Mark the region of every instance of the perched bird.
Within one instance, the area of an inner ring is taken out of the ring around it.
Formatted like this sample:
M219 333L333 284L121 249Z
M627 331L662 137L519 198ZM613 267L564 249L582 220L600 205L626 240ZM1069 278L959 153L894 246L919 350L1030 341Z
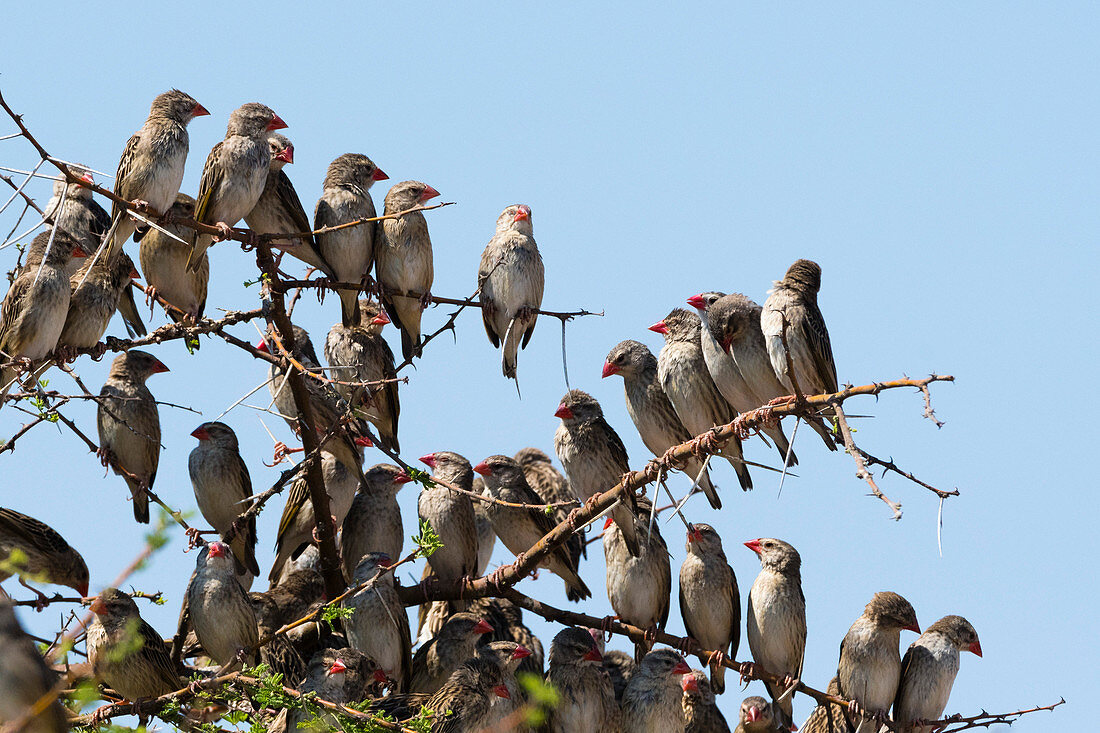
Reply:
M64 268L71 257L84 257L75 239L55 228L51 245L51 232L41 232L33 242L42 247L43 257L35 267L28 267L13 281L0 306L0 358L5 361L22 359L33 362L44 358L54 350L64 326L70 302L70 284ZM17 378L18 372L14 366L5 366L0 371L0 396L5 395Z
M962 616L948 615L930 625L918 639L910 645L902 661L901 679L893 705L893 720L903 727L904 733L931 733L932 726L919 725L917 721L930 721L939 719L945 709L959 666L959 652L968 650L981 658L982 652L978 636L972 625Z
M685 733L729 733L730 729L725 718L717 706L715 694L704 671L694 669L680 679L683 692L682 705L685 717ZM774 733L770 729L767 733Z
M539 497L542 503L560 505L552 508L552 516L555 524L566 520L572 507L577 500L570 489L568 481L552 464L549 456L538 448L528 447L522 449L515 454L514 458L521 466L529 486ZM587 556L584 536L580 533L571 534L564 544L570 552L571 557L579 566L579 558ZM570 505L563 504L568 501Z
M375 302L364 299L359 301L360 323L350 327L337 323L330 330L324 346L325 356L331 367L330 377L341 382L354 382L365 383L396 379L394 354L381 334L382 328L391 321ZM397 433L400 408L398 385L394 380L384 384L372 386L355 386L337 383L333 386L342 397L377 428L379 439L383 446L395 452L400 450Z
M493 626L493 630L479 638L478 645L485 646L498 641L510 641L528 650L529 654L521 659L517 671L530 673L542 678L544 672L544 654L541 642L523 622L522 608L505 599L495 598L482 598L471 601L469 605L469 612L474 613L485 619Z
M51 197L44 208L44 215L59 229L74 238L85 255L90 256L98 250L111 224L110 215L93 199L93 190L78 182L71 182L62 177L55 180ZM94 178L91 171L79 165L70 165L70 171L86 184L94 184ZM67 274L70 278L79 268L81 260L71 260L67 266Z
M474 656L458 667L439 690L422 704L434 713L434 721L430 729L431 733L475 733L489 728L502 717L494 709L496 700L505 699L510 695L504 683L504 672L500 663L491 657Z
M739 645L741 617L740 598L735 574L727 561L719 535L709 524L693 523L687 535L687 555L680 569L679 584L680 611L688 634L705 649L719 651L735 659ZM725 689L723 659L716 656L710 663L711 681L716 692L721 695Z
M143 204L163 214L167 211L174 201L182 183L189 144L187 126L194 117L209 115L208 111L191 96L179 90L173 89L154 97L146 122L127 142L119 162L113 193L141 208ZM110 260L135 231L137 224L127 213L124 206L114 202L111 215L112 222L105 255Z
M369 190L376 181L389 179L365 154L347 153L338 157L329 165L314 215L314 229L319 230L377 216ZM318 253L328 265L336 279L343 282L365 283L380 249L383 235L379 221L366 223L316 235ZM342 324L348 328L359 324L361 320L357 291L341 289L337 292L341 300Z
M613 347L606 358L602 374L603 378L617 374L623 376L627 410L646 447L657 457L663 456L671 447L687 442L693 437L684 426L665 393L658 378L657 359L644 344L633 340L625 340ZM694 481L698 477L699 486L707 495L717 497L717 490L701 460L693 457L685 463L685 473Z
M149 500L146 490L153 488L159 461L161 431L157 403L145 383L151 375L170 371L168 367L151 354L137 350L131 350L118 356L113 362L106 381L99 395L97 421L100 444L99 452L105 466L111 464L116 474L122 475L131 492L135 519L142 523L149 523Z
M252 486L247 466L240 454L237 436L230 427L220 422L205 422L190 433L200 442L189 455L188 469L197 504L204 518L224 538L238 517L252 506ZM260 574L255 554L257 537L255 517L251 517L236 533L229 544L239 565L237 570L238 580L246 589L251 586L252 578Z
M456 668L475 653L480 636L494 630L489 623L473 614L460 612L449 617L440 630L431 640L419 647L411 662L411 692L433 694L442 686Z
M137 314L130 288L131 280L139 276L131 259L123 252L111 261L104 257L85 260L83 265L70 277L70 299L65 322L56 346L73 349L94 347L105 332L112 316L119 310L128 325L128 331L132 333L146 332ZM123 308L123 300L129 298L129 305Z
M900 631L904 629L920 633L915 612L910 603L896 592L877 592L866 606L862 615L854 622L841 643L838 670L838 687L841 696L852 701L849 711L849 721L858 733L874 733L888 712L898 690L901 674L901 659L899 649Z
M251 649L258 642L257 620L250 598L236 578L236 561L229 546L221 542L211 542L201 549L197 558L197 566L186 591L191 624L201 645L211 659L223 666L236 662L244 662L251 666L255 665L255 654Z
M387 570L391 559L382 553L373 552L364 556L356 568L350 584L354 587L367 582L366 587L341 602L344 608L354 609L354 614L343 622L350 645L373 659L391 681L396 692L408 692L411 679L411 638L405 610L395 590L393 574Z
M56 675L48 666L36 648L34 642L21 628L10 603L0 600L0 724L11 724L25 718L25 723L19 728L26 733L65 733L69 728L66 710L57 698L49 695L56 683ZM44 700L50 701L35 712L35 706Z
M693 296L686 301L697 310L701 325L700 342L704 363L715 385L726 402L738 413L747 412L767 404L768 400L759 399L748 383L748 378L740 370L735 360L716 335L710 317L713 308L720 302L732 302L755 307L751 300L738 293L728 295L718 292L708 292ZM782 429L781 422L762 428L762 432L773 441L782 459L788 459L787 465L796 466L798 462ZM759 323L759 307L756 307L756 322Z
M853 733L854 729L848 720L846 708L831 704L818 704L799 730L803 733ZM833 677L826 688L827 695L839 696L837 677Z
M614 649L604 652L603 665L610 677L617 702L621 703L625 688L637 667L633 655L623 651Z
M477 533L473 504L468 495L455 492L440 483L421 489L418 501L418 514L420 519L429 523L443 544L426 559L435 576L444 582L474 576L477 571ZM473 471L469 461L459 454L448 451L436 451L418 459L433 469L433 479L440 479L466 491L472 491Z
M495 232L482 254L478 275L479 301L482 305L483 322L490 342L498 349L503 342L502 369L505 377L516 379L517 356L519 348L528 344L536 324L544 289L544 266L534 238L530 207L521 204L508 206L497 219Z
M66 586L76 590L82 597L88 594L89 573L86 563L80 554L68 544L60 534L43 522L9 508L0 507L0 582L10 577L17 565L21 583L25 585L24 577ZM13 557L13 553L18 555L18 562Z
M260 647L260 662L266 665L273 673L282 674L285 685L296 686L306 677L306 663L301 654L289 640L287 634L272 636L270 642ZM265 638L272 635L282 627L281 614L278 604L269 593L250 593L249 597L257 620L257 631L260 638Z
M326 648L320 650L310 658L304 681L297 686L300 693L314 693L318 698L341 705L358 703L369 698L373 680L381 673L373 659L353 648L347 647L338 649ZM300 728L306 728L307 714L303 708L282 708L271 729L272 733L294 733ZM334 730L343 728L341 722L331 713L321 709L314 725L312 720L308 726L309 730Z
M185 684L176 672L162 639L152 627L142 619L133 599L115 588L108 587L102 591L89 608L95 615L87 631L87 653L94 675L129 701L157 697L182 688Z
M284 165L294 163L294 146L284 135L273 132L266 137L270 153L270 163L264 188L252 209L243 217L249 228L260 234L276 234L303 233L313 231L309 218L293 185L283 169ZM276 238L271 241L271 245L279 248L296 258L321 271L328 278L336 277L320 252L312 235L306 235L290 238Z
M492 659L501 666L503 687L508 694L498 695L503 699L496 701L493 712L495 724L514 721L516 715L522 715L522 709L528 698L526 689L518 683L516 676L519 664L531 654L530 650L512 641L495 641L479 646L474 657Z
M605 420L599 403L588 393L574 389L566 393L554 414L561 419L554 438L556 452L568 478L570 487L577 499L584 503L594 500L598 495L615 487L629 470L627 451L617 433ZM631 555L637 556L641 551L633 514L633 493L625 492L621 502L611 514Z
M670 649L657 649L645 655L626 687L622 703L622 730L637 733L665 733L684 730L686 723L682 702L681 675L689 674L690 668L680 655Z
M422 312L430 302L430 293L434 278L432 247L425 217L419 210L396 219L388 219L382 222L383 235L375 253L377 278L382 292L381 300L390 317L401 332L403 358L407 361L420 354L421 322ZM385 197L384 214L394 214L411 209L440 194L427 184L415 181L404 181L393 186ZM413 297L397 294L416 293Z
M753 584L748 597L746 630L750 649L754 661L770 672L794 680L801 675L807 632L804 595L801 588L800 555L789 543L773 538L758 538L744 544L760 558L761 570ZM789 727L793 722L793 708L790 695L776 703L779 709L775 711L781 725ZM766 684L773 701L779 701L786 688Z
M139 257L142 271L155 296L159 296L179 310L166 309L167 315L177 323L185 317L197 322L204 314L209 276L209 261L205 252L198 258L198 267L193 270L186 267L191 251L190 246L176 240L157 230L150 229L140 240ZM174 202L168 210L168 216L174 220L194 218L195 200L183 193L177 195ZM189 237L192 230L177 224L167 223L162 227L181 239Z
M571 733L575 731L600 731L611 733L619 730L619 709L610 677L602 664L603 656L588 631L574 627L565 627L555 636L551 644L547 681L559 692L559 702L549 712L546 728L550 733Z
M228 237L230 228L252 211L264 190L271 161L271 153L266 134L288 126L268 106L258 103L247 103L233 111L230 115L225 138L213 147L205 162L196 199L195 219L200 223L217 226L223 239ZM215 239L210 235L195 231L192 236L192 251L186 267L193 272L200 267L201 257Z
M759 696L754 696L743 699L739 711L739 721L735 733L775 733L778 727L773 714L772 704Z
M650 531L643 520L639 518L636 529L641 545L638 556L630 555L618 526L611 521L604 523L603 542L606 565L606 589L611 606L620 620L645 629L663 629L667 623L671 590L671 570L668 549L655 523ZM635 642L635 659L640 662L649 650L650 643ZM648 514L649 501L640 497L638 504L640 509Z
M791 393L779 380L772 366L761 325L762 308L751 300L739 294L730 294L706 305L707 323L706 329L721 348L733 361L744 382L748 400L753 401L755 407L766 405L773 399ZM836 451L836 443L820 418L815 418L808 423L819 434L830 450ZM715 375L719 388L724 387ZM708 358L708 369L711 363Z
M474 467L474 471L482 475L491 498L510 503L532 505L526 508L513 507L495 503L488 505L487 511L495 533L512 553L518 556L530 549L540 539L554 528L552 520L538 507L540 500L528 485L522 469L516 461L508 456L495 455L489 457ZM539 564L564 579L566 586L566 594L570 601L578 601L591 597L591 592L579 575L577 564L565 546L560 545Z
M795 392L788 366L788 352L783 343L783 330L786 323L786 339L795 379L802 394L807 395L838 392L836 369L826 325L817 303L817 295L821 282L821 267L813 261L800 259L790 266L782 280L775 281L761 312L761 326L773 370L790 395Z
M661 385L686 429L694 436L709 432L714 426L731 422L735 416L734 411L722 397L709 374L702 354L699 318L686 310L677 308L649 329L665 336L666 343L658 355L658 375ZM742 455L740 440L734 436L718 454L727 459L736 472L742 489L751 490L752 482ZM714 508L720 508L721 504L716 495L708 498Z
M412 480L407 474L393 464L377 464L368 470L352 500L350 508L343 519L341 537L341 554L346 575L351 579L361 559L369 553L382 553L391 558L400 558L404 536L400 510L396 496L403 486Z

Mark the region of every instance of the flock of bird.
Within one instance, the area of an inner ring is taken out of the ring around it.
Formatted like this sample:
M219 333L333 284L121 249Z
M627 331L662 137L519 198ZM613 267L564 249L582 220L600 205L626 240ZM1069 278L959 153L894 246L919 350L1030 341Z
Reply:
M312 224L283 168L294 156L279 116L263 104L245 104L230 115L226 136L207 157L196 199L179 193L188 146L187 123L208 112L190 96L174 89L155 98L147 122L129 141L119 165L114 192L134 206L100 210L85 185L59 182L47 210L55 225L36 237L1 307L0 334L5 392L27 368L35 378L53 359L96 346L117 309L132 333L145 333L129 287L137 269L121 248L133 235L144 275L175 321L196 322L204 313L212 236L179 224L188 217L217 228L224 238L242 218L254 232L278 235L271 244L339 283L358 283L378 300L339 288L341 317L325 338L323 367L307 332L295 326L295 362L303 369L318 436L335 435L321 447L320 461L346 583L363 589L341 601L348 614L331 624L308 623L257 648L257 642L325 602L310 493L304 475L293 480L280 521L268 591L249 592L258 574L256 520L238 521L255 496L234 430L219 421L198 425L188 465L197 507L221 540L203 545L185 593L178 632L170 645L144 621L130 595L108 587L94 598L86 645L93 675L119 698L142 701L184 687L183 658L223 667L264 662L289 685L340 705L372 700L371 708L404 719L426 707L436 712L432 731L522 728L526 690L516 682L517 670L544 674L543 646L523 623L520 608L501 598L424 603L418 612L417 649L389 567L402 555L405 534L396 494L412 477L387 462L363 469L372 425L386 450L399 451L395 358L381 333L390 322L399 328L404 359L421 356L420 322L433 282L431 242L420 206L439 193L420 181L399 182L386 194L384 213L403 216L353 225L376 214L369 189L387 176L365 155L343 154L330 164ZM774 286L762 308L741 294L701 293L651 327L667 340L657 357L640 341L622 341L608 352L602 377L622 376L628 412L645 446L657 457L743 412L788 395L836 392L837 376L825 323L817 304L822 270L811 260L797 260ZM549 731L729 731L714 699L725 691L725 661L737 655L742 631L741 593L717 531L706 523L688 523L685 558L679 573L679 606L692 648L714 650L706 670L691 670L678 651L638 642L633 656L605 649L600 631L565 627L552 640L545 677L560 696L544 724ZM516 556L526 551L581 504L616 485L629 468L626 449L593 396L573 388L559 402L554 445L564 476L538 448L472 461L447 450L422 456L434 479L421 489L417 510L443 543L428 558L424 575L451 581L484 575L496 539ZM844 638L830 692L854 701L849 707L819 706L801 730L877 732L888 712L908 732L943 714L963 650L981 654L977 633L963 617L949 615L928 627L901 658L900 631L920 632L912 605L894 592L877 592ZM783 540L761 537L744 544L758 556L762 567L748 594L744 628L753 661L785 682L742 702L737 732L793 730L791 695L803 665L807 630L798 551ZM101 455L129 488L136 521L147 522L162 442L157 404L145 381L169 368L151 354L133 348L116 357L96 402ZM484 324L493 347L503 347L502 373L515 379L518 350L530 341L543 295L543 269L527 205L504 208L477 273ZM610 512L603 530L607 596L619 620L647 630L665 628L673 592L670 557L647 498L630 495ZM0 578L47 580L89 594L89 571L81 556L50 526L12 509L0 508ZM0 722L15 720L55 685L54 675L19 625L10 604L0 602ZM579 569L588 552L580 533L550 552L540 565L561 578L572 602L593 596ZM297 431L297 411L281 361L268 372L274 408ZM703 460L692 457L682 467L716 510L723 502ZM716 454L730 463L743 490L753 487L741 441L732 439ZM29 721L28 731L66 730L67 714L54 702ZM788 468L799 461L779 423L762 430ZM825 410L808 421L830 450L837 450ZM296 708L271 721L273 731L311 725ZM277 333L269 330L258 350L286 356ZM139 214L150 210L167 215L157 222Z

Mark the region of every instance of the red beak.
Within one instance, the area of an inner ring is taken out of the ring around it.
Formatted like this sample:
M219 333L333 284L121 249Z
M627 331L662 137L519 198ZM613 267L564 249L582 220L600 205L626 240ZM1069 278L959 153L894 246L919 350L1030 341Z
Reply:
M218 542L209 544L209 556L216 557L220 557L224 556L225 552L223 543Z
M381 325L383 326L391 323L391 320L384 310L379 313L379 314L372 319L371 323L375 325Z
M84 582L86 583L81 584L77 589L81 596L82 597L87 597L89 588L88 587L88 582Z
M686 692L699 692L699 687L698 682L694 674L690 673L689 674L685 674L681 681L681 687Z
M664 321L662 320L650 326L648 330L662 334L668 334L668 329Z
M553 415L562 419L572 419L574 415L571 409L564 404L560 404L557 410Z
M746 712L746 717L748 721L753 722L760 720L761 712L758 708L754 706L750 706Z
M332 665L329 670L327 674L337 674L342 673L346 671L346 667L341 660L337 659Z
M81 176L80 179L90 184L94 184L94 180L92 174L87 172Z
M585 661L600 662L603 660L603 656L597 648L594 646L581 658Z
M412 481L412 478L408 474L403 471L401 471L394 476L393 481L396 484L403 484Z
M684 675L690 673L691 671L690 667L685 661L681 660L672 670L672 674L677 675Z
M393 563L392 559L386 555L381 555L378 560L377 563L379 567L386 568L390 567Z
M293 156L294 150L292 145L289 145L279 152L275 157L275 159L283 161L288 164L293 164Z
M725 353L730 354L732 339L732 337L727 337L720 343Z
M610 528L613 523L613 517L609 516L605 520L603 528L604 532L605 531Z
M367 437L365 436L355 437L354 442L356 446L365 448L367 447L371 447L375 444Z
M612 375L619 373L619 367L613 364L609 361L605 361L602 372L602 379Z
M385 684L384 683L388 682L388 678L383 670L377 668L373 674L373 678L376 682Z
M418 459L421 462L434 469L435 467L435 462L434 453L430 453L423 456Z
M980 644L978 640L976 640L968 646L968 651L973 653L979 657L982 657L982 652Z
M481 618L478 623L473 630L475 634L479 635L487 633L493 631L493 627L488 622Z
M493 692L499 697L506 699L510 699L511 697L509 692L506 686L502 684L493 688Z
M687 299L687 303L695 308L699 310L705 310L705 303L703 298L701 294L697 294Z
M745 543L743 544L759 556L762 551L760 542L759 538Z
M386 174L379 168L375 168L375 169L372 175L372 180L375 181L387 180L390 177Z
M208 110L200 104L196 103L191 112L192 117L206 116L210 114Z
M522 646L520 646L513 652L512 659L516 660L526 658L532 654L531 650L530 650Z
M522 204L517 210L513 220L515 222L526 220L530 220L530 208Z
M132 279L136 279L140 278L140 274L135 267L130 271L129 278Z
M420 202L423 203L435 197L440 195L438 191L433 188L433 187L426 185L424 190L420 196Z
M158 360L152 365L152 373L164 373L170 371L168 367Z
M920 634L921 632L918 624L914 621L915 622L907 626L903 627L904 630L908 630Z
M75 259L80 259L85 258L89 255L80 248L74 248L72 252L71 257Z
M106 615L107 611L106 605L100 597L98 597L90 604L90 610L97 615L100 616Z
M255 346L257 350L263 353L271 353L267 346L266 341L262 340Z
M269 123L266 129L268 131L272 131L289 127L277 114L274 114L272 119Z
M210 436L207 430L200 426L190 433L192 436L200 440L209 440Z
M475 472L483 476L490 476L493 472L484 460L472 468Z
M702 538L702 533L693 525L689 530L687 534L687 540L690 542L699 542Z

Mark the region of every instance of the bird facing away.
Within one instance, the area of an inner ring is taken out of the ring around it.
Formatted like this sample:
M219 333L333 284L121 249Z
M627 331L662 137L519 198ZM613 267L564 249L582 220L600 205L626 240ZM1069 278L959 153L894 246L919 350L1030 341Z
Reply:
M968 651L981 658L982 652L977 633L969 622L961 616L949 615L931 624L917 640L910 645L902 661L901 679L893 705L893 720L902 726L903 733L931 733L933 727L918 725L914 721L929 721L939 719L945 709L959 666L959 652Z
M539 497L543 504L560 504L552 508L551 516L557 525L566 520L577 501L570 488L566 477L554 467L549 456L538 448L529 447L519 450L513 457L522 468L529 486ZM580 533L573 533L564 544L578 565L581 557L587 557L584 535Z
M25 719L25 723L19 728L26 733L65 733L69 728L65 709L57 699L49 696L57 681L55 675L36 648L34 642L22 629L9 602L0 600L0 721L7 723ZM35 713L28 716L34 706L44 700L51 700Z
M206 252L198 258L198 268L191 270L186 266L191 253L190 246L174 239L162 232L151 229L140 239L139 256L142 271L154 294L162 298L181 312L170 308L166 309L167 314L176 323L186 318L196 322L204 314L210 270L209 261ZM190 196L180 193L167 212L174 220L194 218L195 202ZM181 225L168 223L162 227L181 239L189 238L192 230Z
M89 571L83 558L58 532L39 520L9 508L0 507L0 567L0 582L10 577L17 568L8 565L17 566L21 582L29 579L64 585L75 590L85 597L88 593ZM13 556L13 552L19 557L18 562Z
M670 649L659 649L647 653L630 679L624 692L622 704L622 730L637 733L665 733L684 730L686 722L682 705L682 692L680 677L691 672L690 668L680 655Z
M794 387L788 367L788 351L800 392L805 395L837 392L838 386L835 363L825 322L817 303L817 296L821 283L821 267L813 261L801 259L791 265L782 280L776 281L761 311L761 326L772 365L777 377L790 394L794 394ZM784 324L786 324L786 350L783 343Z
M115 588L108 587L101 592L89 609L95 614L87 633L87 653L95 676L130 701L161 696L185 686L173 666L162 638L150 625L143 620L133 599Z
M703 670L694 669L680 679L683 691L682 704L686 721L685 733L729 733L729 726L717 705L715 693Z
M701 644L704 649L720 651L732 658L736 657L740 639L741 610L739 592L735 575L726 558L719 535L709 524L693 523L687 535L687 555L680 569L679 584L679 600L681 613L688 635ZM720 694L725 691L724 675L725 671L721 658L715 657L710 666L711 680L715 691Z

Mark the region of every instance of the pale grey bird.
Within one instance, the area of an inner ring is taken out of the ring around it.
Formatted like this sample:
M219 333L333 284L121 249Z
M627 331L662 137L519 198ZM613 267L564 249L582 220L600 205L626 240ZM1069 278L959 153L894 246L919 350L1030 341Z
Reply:
M242 663L252 666L257 662L252 648L258 641L257 619L249 597L236 578L236 561L229 546L217 541L208 544L199 551L196 569L187 588L186 595L191 624L198 640L209 657L221 666Z
M712 526L701 523L693 523L687 534L687 555L680 569L679 582L679 600L681 613L688 635L699 643L704 649L721 652L735 659L740 639L741 608L736 577L726 558L719 535ZM723 659L716 656L710 663L711 683L719 695L725 691Z
M204 166L196 199L195 220L201 223L215 226L220 230L222 239L228 237L230 228L252 211L264 189L270 165L271 154L267 139L268 133L287 126L271 108L259 103L247 103L238 108L230 115L225 138L213 147ZM187 268L195 272L201 265L201 257L214 240L213 236L195 231L192 236L192 251Z
M369 191L376 181L389 179L387 175L364 154L348 153L335 158L329 166L323 184L322 194L315 208L314 229L318 230L376 216L376 210ZM379 222L368 222L362 224L316 235L317 249L339 282L366 283L380 247L383 235ZM360 323L358 292L341 289L338 293L341 303L343 325L350 327Z
M944 711L959 668L959 652L968 651L981 658L982 652L978 636L972 625L962 616L948 615L930 625L918 639L910 645L902 661L901 679L893 705L893 718L902 728L903 733L931 733L932 726L920 725L917 721L930 721L939 719Z
M682 704L686 721L685 733L729 733L729 726L716 703L715 693L704 671L694 669L680 679L683 691Z
M143 620L133 599L115 588L108 587L102 591L89 608L95 615L87 631L87 653L94 675L129 701L158 697L186 686L177 673L161 636Z
M692 435L698 436L711 430L714 426L728 424L736 416L734 411L722 397L709 374L702 353L699 318L686 310L677 308L649 329L665 336L666 343L658 355L658 375L661 385L685 427ZM742 455L740 440L734 436L718 454L727 459L737 474L742 490L751 490L752 482Z
M100 442L99 453L105 466L113 462L112 467L116 474L122 475L131 493L135 519L141 523L149 523L149 498L145 491L153 487L159 462L161 430L157 403L145 383L151 375L170 371L168 367L151 354L137 349L122 353L114 360L98 399L97 424Z
M381 672L373 659L351 647L338 649L326 648L317 651L310 659L305 678L297 688L301 693L314 693L318 698L341 705L348 705L361 702L369 697L373 687L372 682L380 676ZM273 733L294 733L299 730L338 730L344 726L335 715L322 709L315 718L316 723L310 720L308 726L306 721L314 716L308 714L303 707L282 709L269 730Z
M422 212L416 211L399 218L382 221L383 236L376 248L376 270L378 283L383 293L381 300L394 324L401 331L403 359L407 360L420 355L421 319L423 311L430 302L430 293L434 278L433 253L426 220ZM423 204L440 193L433 188L419 181L406 181L395 184L385 196L384 214L395 214ZM407 297L398 293L417 293L415 297Z
M542 502L548 504L560 504L567 501L570 504L553 507L552 516L556 524L566 520L577 501L571 490L567 479L553 466L549 456L538 448L528 447L522 449L515 454L514 458L521 466L529 486L539 497ZM565 545L569 550L572 558L579 564L579 558L587 556L584 536L580 533L574 533L566 540Z
M551 644L547 680L559 694L558 704L549 710L546 726L549 733L571 733L575 731L600 731L604 733L616 733L619 729L620 712L610 677L602 664L603 656L587 630L569 626L557 633Z
M613 347L606 358L602 378L617 374L623 376L627 410L646 447L657 457L662 457L669 448L687 442L693 437L684 426L664 391L658 377L657 360L645 345L637 341L625 340ZM693 482L699 476L699 486L713 505L722 506L715 487L712 482L708 470L704 470L702 460L693 457L685 463L684 471Z
M599 403L588 393L574 389L565 394L554 414L561 419L554 438L556 452L568 478L571 490L579 501L586 503L598 495L615 487L630 469L626 449L617 433L605 420ZM611 514L630 553L636 557L641 551L633 514L633 492L625 492L621 501Z
M67 586L79 592L82 597L88 594L89 571L83 558L59 533L44 523L27 515L9 508L0 507L0 583L15 574L19 575L21 584L28 578ZM11 558L14 551L21 553L21 561L17 563Z
M189 142L187 126L194 117L208 115L208 111L191 96L179 90L173 89L157 96L152 102L149 115L143 126L128 140L119 162L115 180L114 193L127 201L142 203L163 214L167 211L174 201L182 183ZM112 207L110 237L107 244L106 256L110 259L135 231L138 223L129 216L122 205L114 203Z
M644 517L637 521L637 533L642 549L637 556L631 555L623 540L623 535L614 521L605 521L603 538L606 566L606 588L610 603L617 617L626 622L644 629L662 630L667 623L672 583L668 549L655 523L649 531ZM638 662L650 649L650 643L635 642L635 657ZM650 506L647 499L638 498L639 511L648 516Z
M684 731L686 723L682 702L681 676L690 672L690 668L680 655L670 649L658 649L646 654L628 683L622 700L622 729L634 733L666 733Z
M0 600L0 723L11 724L18 720L26 721L19 729L25 733L65 733L69 728L66 710L56 697L50 698L49 694L56 684L56 674L52 671L36 648L34 642L22 629L9 602ZM36 711L34 707L44 700L50 700Z
M794 680L800 676L803 662L807 634L805 600L801 586L800 555L789 543L773 538L759 538L743 544L759 556L761 567L748 596L746 631L751 653L755 662L774 674ZM777 704L781 724L788 726L793 723L791 697L787 696ZM773 700L779 700L787 688L765 684Z
M351 582L352 587L365 583L369 585L341 602L344 608L354 609L353 615L343 621L350 645L373 659L391 681L395 692L408 692L411 676L411 639L407 616L394 587L393 574L387 570L391 562L390 557L382 553L373 552L364 556L355 569Z
M70 300L65 322L56 346L68 349L89 348L94 347L105 332L112 316L118 311L127 322L128 331L134 333L146 331L137 314L130 288L132 279L138 278L139 274L129 256L122 252L110 262L104 257L86 259L83 266L70 277ZM130 302L124 306L126 297Z
M782 280L775 281L761 312L761 326L773 370L790 395L794 393L794 385L788 372L787 353L783 344L783 326L787 325L786 340L798 387L804 395L837 392L838 386L835 363L825 322L817 303L817 295L821 282L821 267L813 261L800 259L790 266Z
M382 553L393 559L400 558L404 535L397 493L412 479L402 470L393 464L376 464L367 471L342 522L341 543L341 554L346 575L351 578L362 557L370 553Z
M55 181L51 197L43 210L46 218L50 219L57 228L73 237L78 243L81 250L88 256L92 255L100 246L110 226L111 217L94 199L92 190L78 182L69 182L63 177ZM69 169L85 183L94 184L92 172L80 165L71 165ZM81 265L81 260L71 260L68 264L66 270L70 278Z
M493 630L489 623L473 614L460 612L450 616L432 639L420 646L412 658L410 691L419 693L434 694L446 681L455 669L474 654L481 636Z
M516 379L517 354L520 347L525 348L533 334L544 291L544 265L534 238L530 207L520 204L508 206L498 217L495 232L482 254L478 275L479 301L482 305L483 322L490 341L498 349L503 342L502 370L505 377Z
M743 699L739 711L739 721L734 733L775 733L780 729L774 717L773 705L760 696L754 696Z
M200 442L189 455L188 469L198 508L211 527L224 537L239 516L252 506L252 485L248 468L241 455L236 434L230 427L220 422L205 422L190 433ZM237 571L238 579L246 590L251 586L252 578L260 574L255 554L257 537L255 516L240 527L230 543L234 558L240 563Z
M516 677L517 670L522 661L532 655L530 650L512 641L493 641L479 647L474 657L492 659L501 666L503 687L508 694L500 694L493 710L493 724L498 727L505 723L512 724L516 717L523 714L523 707L528 700L527 690L520 685ZM526 726L514 726L518 730L523 730Z
M542 678L544 671L544 657L542 644L529 627L524 624L522 608L505 599L495 598L481 598L470 601L469 612L474 613L485 619L493 626L493 630L479 638L479 646L484 646L497 641L510 641L525 648L531 653L521 659L517 671L530 673Z
M205 252L199 257L197 269L191 270L187 266L191 251L190 246L174 239L157 230L151 229L140 239L139 258L142 270L154 296L158 296L182 311L183 315L171 309L165 310L172 320L178 322L186 316L195 322L204 315L209 277L209 260ZM178 220L194 218L195 200L185 194L179 193L168 210L168 217ZM167 223L162 227L186 242L193 230L177 224ZM192 344L197 348L198 340Z
M420 520L428 522L439 537L443 546L426 558L435 576L444 581L452 581L467 577L473 577L477 570L478 549L476 523L472 501L468 495L455 492L439 483L423 488L418 498L418 513ZM473 470L468 460L459 454L449 451L438 451L422 456L419 460L431 468L433 478L443 480L465 491L472 491Z

